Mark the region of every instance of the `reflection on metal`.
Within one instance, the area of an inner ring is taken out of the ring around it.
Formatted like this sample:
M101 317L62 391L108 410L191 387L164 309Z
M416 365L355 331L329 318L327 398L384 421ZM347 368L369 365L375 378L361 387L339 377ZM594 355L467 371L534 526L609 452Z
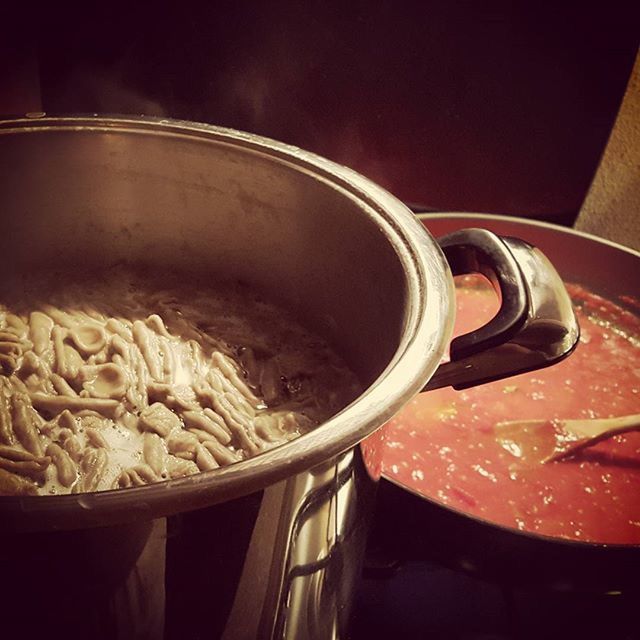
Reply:
M356 465L361 466L358 450L350 450L334 462L287 482L286 500L294 512L285 527L287 532L283 540L284 547L277 578L278 582L276 613L266 612L271 627L269 638L303 638L329 640L343 637L349 611L349 604L360 568L360 561L368 518L364 515L368 498L368 479L365 473L356 477Z
M285 572L274 630L274 637L293 638L303 637L332 639L340 637L341 618L340 595L349 596L343 592L345 581L356 577L347 575L348 569L344 564L350 561L345 553L348 536L353 533L355 515L355 482L353 464L354 454L352 450L347 453L333 466L315 475L309 474L302 487L292 487L294 493L297 488L302 489L303 496L292 522L284 568Z
M330 640L344 637L354 591L357 584L376 485L365 471L360 451L357 447L331 461L265 490L249 546L246 552L232 608L228 616L222 636L223 640L288 639Z

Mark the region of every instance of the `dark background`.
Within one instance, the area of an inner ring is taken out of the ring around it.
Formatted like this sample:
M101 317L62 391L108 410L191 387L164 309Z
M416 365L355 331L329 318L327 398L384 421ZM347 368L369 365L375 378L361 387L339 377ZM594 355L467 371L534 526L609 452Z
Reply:
M431 209L499 212L571 223L579 210L607 140L629 76L639 39L637 3L616 1L595 3L479 2L364 2L276 2L88 3L74 7L51 3L9 24L14 43L12 69L33 69L38 79L42 109L50 113L98 112L161 115L196 120L252 131L312 150L361 171L406 201ZM34 54L32 67L19 64L20 51Z

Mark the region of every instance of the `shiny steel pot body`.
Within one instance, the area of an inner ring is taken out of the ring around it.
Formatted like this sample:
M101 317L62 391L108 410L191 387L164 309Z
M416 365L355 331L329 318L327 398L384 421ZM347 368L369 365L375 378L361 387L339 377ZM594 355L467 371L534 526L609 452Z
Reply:
M140 517L108 526L60 531L0 533L2 637L41 638L53 632L54 637L113 639L169 639L344 638L354 592L360 573L376 485L364 468L357 447L259 491L215 505L151 519Z
M294 310L306 323L329 338L359 376L367 389L353 404L313 432L251 460L198 475L139 488L83 495L0 498L0 606L3 636L41 637L44 632L80 638L329 638L341 635L362 552L373 483L362 469L357 442L384 423L434 372L448 341L452 326L451 273L437 244L399 201L356 173L295 148L245 134L203 125L171 121L86 117L0 122L0 193L2 286L19 286L23 274L44 269L88 270L128 262L151 268L159 266L197 277L249 282Z

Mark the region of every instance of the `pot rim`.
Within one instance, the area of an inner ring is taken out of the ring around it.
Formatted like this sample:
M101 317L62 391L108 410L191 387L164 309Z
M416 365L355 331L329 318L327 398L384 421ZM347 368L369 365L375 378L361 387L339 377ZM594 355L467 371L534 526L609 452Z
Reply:
M467 519L482 525L496 529L506 535L512 535L522 540L530 540L560 547L582 549L606 549L629 550L640 549L640 543L610 543L572 539L549 535L527 530L520 530L479 515L471 514L454 506L445 504L433 497L422 494L418 491L382 473L381 477L397 489L409 493L417 500L423 500L452 514L462 519ZM479 220L505 222L521 226L540 227L571 237L576 236L608 246L616 250L622 251L640 260L640 252L615 242L586 232L544 221L499 214L467 212L422 212L414 214L421 222L436 219Z
M491 213L455 211L455 212L438 211L436 212L418 212L414 214L419 221L442 218L499 221L528 226L545 228L551 231L559 232L571 236L576 236L599 243L630 254L640 259L640 252L632 248L599 236L580 230L545 221L528 218L522 218L505 214L495 214Z
M1 530L73 529L162 516L203 507L251 493L329 460L352 447L383 424L423 387L435 370L451 336L453 321L453 280L443 254L435 240L404 204L388 192L357 172L310 152L262 136L211 125L167 118L136 116L52 116L33 114L22 118L0 121L0 144L6 135L32 135L55 132L86 133L119 133L196 139L203 143L240 147L320 180L350 200L377 225L392 246L405 273L406 298L402 333L396 353L374 382L350 405L311 432L245 461L183 478L137 487L92 493L51 496L0 496Z

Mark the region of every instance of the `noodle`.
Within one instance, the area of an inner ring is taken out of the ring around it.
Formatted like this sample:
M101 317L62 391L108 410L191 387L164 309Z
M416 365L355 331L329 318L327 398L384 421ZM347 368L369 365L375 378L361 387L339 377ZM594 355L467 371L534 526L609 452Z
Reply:
M355 377L326 343L297 324L282 310L259 299L254 293L244 289L155 286L158 282L122 271L92 278L90 287L77 284L58 289L44 279L29 281L20 294L0 304L0 495L49 494L103 490L136 486L210 470L248 458L306 432L347 405L360 391Z

